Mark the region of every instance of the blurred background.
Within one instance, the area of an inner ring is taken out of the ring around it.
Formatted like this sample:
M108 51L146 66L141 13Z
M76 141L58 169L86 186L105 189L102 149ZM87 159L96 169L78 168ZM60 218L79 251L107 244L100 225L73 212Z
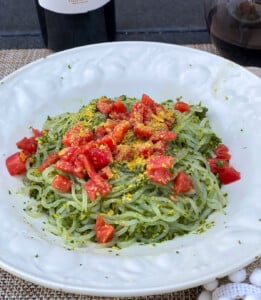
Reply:
M203 0L115 0L116 10L117 33L116 40L120 41L135 40L164 42L180 44L209 43L209 38L204 17L203 4ZM44 44L42 40L38 19L35 6L35 0L0 0L0 49L33 48L44 48Z

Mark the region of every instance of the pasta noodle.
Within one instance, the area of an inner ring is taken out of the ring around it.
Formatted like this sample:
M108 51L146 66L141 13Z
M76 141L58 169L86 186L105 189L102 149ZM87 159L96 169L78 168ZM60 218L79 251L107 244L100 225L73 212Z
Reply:
M102 215L106 222L114 227L114 236L105 246L112 246L125 247L135 242L144 243L155 243L169 240L181 235L199 230L205 223L209 215L215 211L222 211L226 203L226 198L221 189L219 180L210 170L207 160L221 140L217 137L211 128L207 116L207 109L200 104L190 106L190 110L185 113L172 110L176 101L168 100L160 104L167 110L174 111L175 121L170 131L177 133L176 139L167 142L166 155L174 157L174 167L170 169L174 177L180 171L185 171L190 177L193 184L193 189L187 193L177 194L173 191L173 180L163 184L154 183L146 175L146 159L137 156L130 161L112 161L109 165L114 176L108 180L112 190L103 197L98 195L95 201L91 200L84 186L86 179L66 173L72 184L70 192L66 193L61 192L52 186L52 182L56 174L66 174L64 172L55 168L55 164L52 164L39 173L38 168L50 153L57 153L64 148L63 137L70 128L79 122L83 122L87 128L94 130L101 124L106 122L107 116L97 109L98 98L84 106L76 113L66 113L53 117L48 117L43 127L44 135L38 138L38 149L31 159L31 164L26 173L24 180L25 191L31 196L26 208L29 215L37 217L44 214L47 218L45 229L62 238L66 244L72 247L85 247L88 243L96 241L95 230L95 222L98 215ZM129 110L137 100L121 95L121 100ZM134 145L138 140L131 135L126 134L125 139L128 145Z

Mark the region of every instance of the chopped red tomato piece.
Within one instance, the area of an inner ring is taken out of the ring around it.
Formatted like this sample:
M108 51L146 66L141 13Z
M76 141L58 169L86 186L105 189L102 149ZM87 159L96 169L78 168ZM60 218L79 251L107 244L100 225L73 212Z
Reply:
M174 191L179 195L188 192L193 188L193 184L191 179L185 172L181 171L177 174L177 175L174 180Z
M105 196L109 193L110 193L110 192L112 188L110 184L103 178L98 174L97 174L90 179L95 183L98 188L98 191L100 195L104 197Z
M63 193L67 193L70 192L71 188L71 180L68 178L60 174L58 174L54 176L52 183L52 187Z
M88 128L86 128L84 124L80 122L71 127L65 134L63 137L62 141L65 146L78 146L83 145L89 142L94 139L94 135L93 131Z
M98 170L108 165L113 160L112 155L110 149L104 146L103 148L91 148L88 152L88 157L91 161L96 169Z
M190 111L190 105L182 101L179 101L175 103L174 108L174 109L179 111L181 112L185 112Z
M33 136L28 138L29 137L25 137L16 143L16 146L20 149L26 154L30 155L36 153L38 145L36 140L37 138L42 136L45 132L46 131L41 131L37 129L32 128L32 130Z
M167 169L163 168L159 168L157 169L153 169L149 171L146 172L147 175L150 180L156 183L164 185L166 184L173 179L173 174Z
M114 227L110 224L108 224L106 223L101 215L98 215L96 219L95 228L96 238L98 243L104 243L108 242L113 238L114 232Z
M230 167L227 167L219 173L219 178L222 184L228 184L238 180L242 178L241 177L240 172L239 172L232 167L228 166Z
M112 109L112 111L119 113L127 113L127 108L121 99L117 99L113 104Z
M80 147L74 146L70 147L66 147L61 150L60 150L58 154L61 159L68 161L74 161L81 152L81 151Z
M95 201L96 199L99 194L98 188L96 184L95 184L93 180L89 179L84 185L84 189L86 190L88 196L91 201Z
M117 121L113 120L108 118L104 124L105 129L107 133L110 133L118 123Z
M6 159L6 166L8 171L11 176L22 174L26 172L26 161L28 156L22 151L21 151L13 154Z
M157 104L150 96L146 94L142 94L141 101L144 105L153 109L153 107L154 109L156 105L157 107Z
M114 102L110 99L103 97L99 99L97 103L97 108L101 113L105 114L109 114L111 112L113 105Z
M99 145L103 145L108 146L111 151L115 149L116 145L116 143L112 137L112 136L108 134L109 135L106 135L103 137L97 140L97 142Z
M45 130L41 131L37 129L33 128L32 127L32 131L35 138L40 137L48 131Z
M106 135L107 132L106 131L105 127L102 125L100 125L96 127L95 132L95 136L96 138L100 138Z
M101 175L97 174L90 179L84 184L84 187L87 193L87 194L91 201L95 201L98 195L105 197L111 190L111 186L109 184Z
M154 142L161 140L168 141L170 141L176 139L176 133L175 133L171 131L160 131L153 133L153 134L150 139Z
M85 155L81 154L80 154L77 159L81 164L87 173L90 178L92 178L97 174L95 170L94 165L92 163Z
M210 167L211 172L215 174L220 172L224 170L224 169L228 167L229 163L227 160L215 158L210 158L209 160L208 158L208 163Z
M144 113L146 109L145 105L139 101L135 103L132 106L130 114L130 118L129 118L132 125L134 125L138 123L143 123L144 119Z
M147 170L157 169L162 168L172 168L173 166L174 161L172 156L158 155L153 155L151 156L150 156L147 162Z
M146 173L149 179L154 182L157 183L161 184L165 184L171 180L172 180L173 176L173 175L168 169L172 167L173 165L173 157L169 156L159 155L154 155L150 156L147 162L146 171Z
M129 121L125 120L122 120L115 126L111 134L111 135L113 139L116 143L117 144L121 143L126 133L130 128L130 124Z
M144 125L143 123L137 123L134 127L133 129L136 136L142 138L142 137L146 138L150 138L153 134L154 130L152 127Z
M48 155L43 162L38 168L39 171L42 172L48 167L57 162L59 159L60 158L58 154L56 153L52 153Z
M223 144L219 144L214 151L214 152L216 156L216 158L228 160L232 157L231 156L229 152L229 148L225 145Z
M154 149L153 147L154 147L153 143L150 141L146 141L141 144L136 146L136 149L138 153L141 157L146 158L150 157L153 153Z
M17 142L16 144L19 149L23 150L23 152L29 155L30 155L36 152L37 150L37 144L36 137L29 137L31 138L24 137L24 138Z
M62 160L58 160L55 165L55 169L65 172L72 174L74 173L74 166L71 162L61 159Z

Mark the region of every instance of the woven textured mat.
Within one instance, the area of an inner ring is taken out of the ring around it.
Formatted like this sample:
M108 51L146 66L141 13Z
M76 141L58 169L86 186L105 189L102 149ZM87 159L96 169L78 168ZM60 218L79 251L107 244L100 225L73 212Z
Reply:
M23 280L3 270L0 270L0 300L23 299L23 300L30 299L41 299L45 300L50 299L97 300L111 299L116 300L123 299L132 300L136 299L143 300L196 300L202 289L202 288L198 287L172 293L160 295L139 297L111 298L106 297L86 296L78 295L57 291L43 287L37 285ZM16 50L0 50L0 79L1 79L23 66L31 62L44 57L52 53L52 51L45 49L26 49ZM207 44L201 44L199 45L186 45L188 46L215 54L219 54L213 45ZM261 268L261 258L246 268L249 274L253 269L257 267ZM261 77L261 68L250 67L249 70ZM223 284L227 279L223 279Z

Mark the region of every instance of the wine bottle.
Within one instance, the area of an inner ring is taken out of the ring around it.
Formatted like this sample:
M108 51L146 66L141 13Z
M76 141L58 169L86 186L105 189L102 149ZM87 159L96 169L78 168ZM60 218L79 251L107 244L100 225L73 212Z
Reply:
M115 33L116 29L114 0L36 0L36 6L42 35L46 47L55 51L59 51L79 46L96 43L111 41L115 40Z

